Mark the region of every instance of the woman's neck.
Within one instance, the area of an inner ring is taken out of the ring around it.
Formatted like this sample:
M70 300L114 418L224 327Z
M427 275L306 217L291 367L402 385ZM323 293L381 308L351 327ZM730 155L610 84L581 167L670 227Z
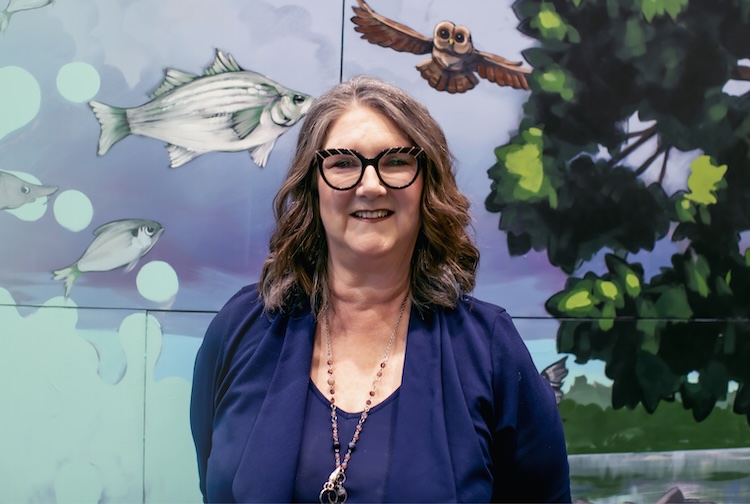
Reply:
M347 306L347 307L400 304L410 291L409 266L408 262L403 265L382 265L378 267L358 268L346 268L329 263L328 275L331 297L330 302L334 312L338 306Z

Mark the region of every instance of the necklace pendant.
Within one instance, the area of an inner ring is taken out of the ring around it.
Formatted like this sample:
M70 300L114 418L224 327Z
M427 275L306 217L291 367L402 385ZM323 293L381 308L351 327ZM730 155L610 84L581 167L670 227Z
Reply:
M343 485L346 479L343 469L339 466L331 473L328 479L324 484L319 496L319 500L321 504L345 503L348 497L347 492Z

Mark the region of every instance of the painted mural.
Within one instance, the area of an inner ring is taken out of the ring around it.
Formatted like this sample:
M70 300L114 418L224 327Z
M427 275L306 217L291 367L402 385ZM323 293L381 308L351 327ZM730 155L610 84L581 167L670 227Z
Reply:
M196 466L187 413L194 355L213 315L238 288L258 278L272 221L272 199L286 172L299 123L318 94L343 78L368 73L400 85L423 101L443 127L456 159L458 184L472 201L475 237L482 255L475 294L509 309L541 373L555 390L567 437L574 499L589 503L746 502L750 500L750 205L747 195L750 0L463 0L302 0L266 1L219 0L209 6L190 0L70 1L0 0L0 347L0 502L200 502Z

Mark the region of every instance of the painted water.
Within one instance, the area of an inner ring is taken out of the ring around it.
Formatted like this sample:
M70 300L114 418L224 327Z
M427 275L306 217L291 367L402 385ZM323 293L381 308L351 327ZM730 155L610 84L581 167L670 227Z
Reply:
M655 503L672 488L679 487L687 502L750 503L750 448L735 449L678 451L662 452L571 455L569 459L571 474L572 496L580 502L592 502L606 504L629 502L636 504Z

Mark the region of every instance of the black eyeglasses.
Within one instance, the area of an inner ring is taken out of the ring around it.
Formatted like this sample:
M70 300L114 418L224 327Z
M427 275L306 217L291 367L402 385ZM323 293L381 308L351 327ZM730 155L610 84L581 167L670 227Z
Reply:
M369 165L373 166L380 181L387 187L394 189L403 189L414 183L418 176L424 153L422 148L414 146L412 147L397 147L386 149L373 158L366 158L355 150L338 148L320 150L316 152L316 159L320 173L327 185L336 190L349 190L359 184L363 177L365 169Z

